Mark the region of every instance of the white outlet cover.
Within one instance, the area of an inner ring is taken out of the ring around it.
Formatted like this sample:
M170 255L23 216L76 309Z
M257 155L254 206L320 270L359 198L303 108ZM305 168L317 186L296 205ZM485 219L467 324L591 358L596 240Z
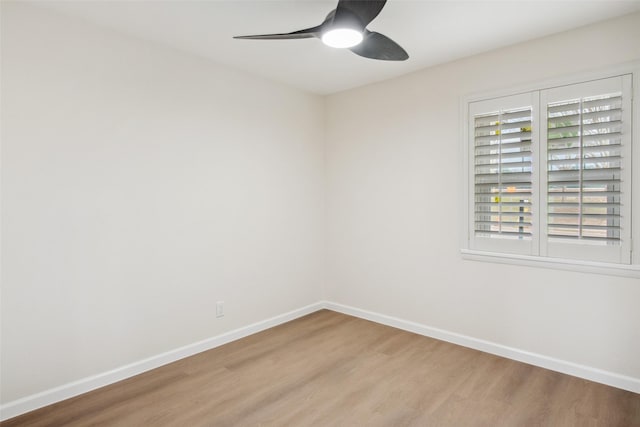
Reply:
M224 301L218 301L216 304L216 317L223 317L224 315Z

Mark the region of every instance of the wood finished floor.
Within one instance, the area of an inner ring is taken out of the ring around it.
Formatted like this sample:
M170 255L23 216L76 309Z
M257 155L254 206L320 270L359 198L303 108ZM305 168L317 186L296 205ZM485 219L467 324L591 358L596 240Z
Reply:
M97 390L0 423L1 427L18 426L256 426L624 426L640 426L640 395L543 369L337 313L323 310L260 333Z

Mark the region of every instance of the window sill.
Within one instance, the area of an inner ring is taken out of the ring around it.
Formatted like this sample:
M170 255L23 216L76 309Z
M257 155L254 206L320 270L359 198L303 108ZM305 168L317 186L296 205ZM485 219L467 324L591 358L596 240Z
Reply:
M636 278L640 278L640 265L627 265L565 259L518 255L462 249L462 259L469 260L498 263L502 264L521 265L542 268L564 270L580 272Z

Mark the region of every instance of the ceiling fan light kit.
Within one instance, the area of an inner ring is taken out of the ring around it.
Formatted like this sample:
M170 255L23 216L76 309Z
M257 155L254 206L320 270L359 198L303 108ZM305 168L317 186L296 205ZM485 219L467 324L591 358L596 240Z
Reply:
M376 18L386 3L386 0L339 0L336 9L330 12L322 23L318 26L288 33L241 36L233 37L237 39L266 40L320 38L324 44L337 48L347 48L357 55L372 59L392 61L404 61L410 57L405 50L391 39L379 33L370 31L365 28L372 20Z
M360 44L363 40L362 32L348 28L338 28L336 29L331 29L323 34L321 40L325 45L336 48L349 48Z

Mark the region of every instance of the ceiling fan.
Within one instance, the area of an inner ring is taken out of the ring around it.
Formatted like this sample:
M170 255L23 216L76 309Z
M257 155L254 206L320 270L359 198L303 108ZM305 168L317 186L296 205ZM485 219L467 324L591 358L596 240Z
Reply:
M387 0L339 0L336 9L332 10L321 24L314 27L288 33L258 35L236 36L236 39L268 40L287 39L319 38L328 46L339 48L347 48L359 56L374 59L392 61L404 61L410 57L405 50L391 39L379 33L367 30L366 26L377 17Z

